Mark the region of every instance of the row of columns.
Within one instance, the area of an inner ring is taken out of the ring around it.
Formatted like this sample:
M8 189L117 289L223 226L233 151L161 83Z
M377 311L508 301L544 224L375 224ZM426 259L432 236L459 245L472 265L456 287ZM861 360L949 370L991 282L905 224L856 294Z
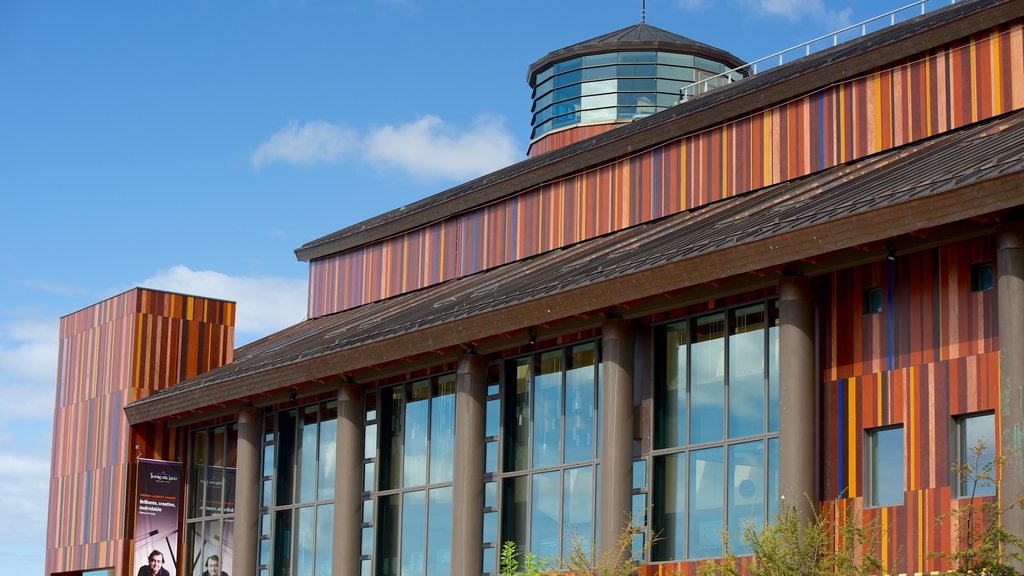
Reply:
M816 501L815 468L816 299L811 281L803 276L785 276L780 282L780 348L783 352L780 367L780 445L779 486L784 502L809 519ZM632 322L612 317L602 325L602 365L600 501L599 554L611 554L628 521L631 507L634 413L633 388L635 338ZM453 481L452 572L453 576L478 575L482 560L484 485L484 434L486 407L486 361L481 355L467 354L459 359L456 389L455 467ZM1000 429L1007 466L1003 471L1003 494L1024 494L1024 316L1024 225L1016 223L1000 228L998 251L998 290L1000 349ZM347 381L340 385L336 471L333 566L334 574L358 574L360 569L364 415L362 387ZM248 407L239 413L235 527L236 533L235 573L257 574L257 545L259 538L260 449L262 434L262 411ZM1024 513L1004 518L1010 533L1024 534Z

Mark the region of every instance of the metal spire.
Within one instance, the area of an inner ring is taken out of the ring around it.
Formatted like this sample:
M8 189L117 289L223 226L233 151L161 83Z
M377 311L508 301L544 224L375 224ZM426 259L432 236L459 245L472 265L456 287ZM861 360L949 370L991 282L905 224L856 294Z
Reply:
M645 23L645 0L642 0L641 19L641 23Z

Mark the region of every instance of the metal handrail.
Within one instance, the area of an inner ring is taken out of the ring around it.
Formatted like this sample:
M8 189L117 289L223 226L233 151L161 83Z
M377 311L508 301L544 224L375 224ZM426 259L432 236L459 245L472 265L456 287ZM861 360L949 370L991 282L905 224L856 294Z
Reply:
M745 77L757 74L759 64L770 63L768 67L762 67L762 71L784 64L785 56L801 50L805 52L800 56L809 56L812 52L812 45L831 38L832 42L830 47L838 45L840 36L853 30L860 29L859 38L868 34L868 25L887 18L891 21L888 25L872 30L873 32L896 24L897 15L918 7L922 16L930 10L936 10L939 6L956 4L959 0L917 0L915 2L811 40L705 79L694 82L680 89L680 103L697 97L716 87L733 82L733 75L738 73ZM928 9L929 4L939 5ZM724 82L719 81L724 78Z

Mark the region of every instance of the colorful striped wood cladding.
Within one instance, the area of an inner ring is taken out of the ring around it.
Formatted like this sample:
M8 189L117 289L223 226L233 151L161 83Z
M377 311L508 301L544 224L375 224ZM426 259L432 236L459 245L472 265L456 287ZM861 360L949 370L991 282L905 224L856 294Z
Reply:
M235 303L143 289L134 289L61 319L46 555L46 573L114 567L119 575L128 550L126 498L132 493L130 478L137 445L142 456L168 458L179 457L180 443L176 436L152 426L131 431L123 413L124 405L232 360Z
M624 122L619 122L579 126L547 134L530 144L527 155L533 157L555 150L614 129Z
M853 80L823 88L802 97L583 172L520 193L500 201L385 240L310 262L309 316L318 317L484 270L742 193L798 177L1024 107L1024 34L1019 20L892 64Z
M827 315L823 316L823 382L820 396L821 416L822 512L840 515L859 508L865 521L876 521L885 529L880 553L894 574L949 569L941 560L928 557L928 552L951 551L952 527L935 523L935 519L959 504L951 495L951 478L953 417L981 411L995 411L999 404L999 348L997 334L997 301L994 289L971 292L971 265L987 262L995 264L995 241L990 236L902 257L892 264L884 262L833 273L828 282ZM904 478L906 489L904 505L865 510L865 431L900 424L904 431ZM881 288L883 309L875 314L862 310L864 289Z

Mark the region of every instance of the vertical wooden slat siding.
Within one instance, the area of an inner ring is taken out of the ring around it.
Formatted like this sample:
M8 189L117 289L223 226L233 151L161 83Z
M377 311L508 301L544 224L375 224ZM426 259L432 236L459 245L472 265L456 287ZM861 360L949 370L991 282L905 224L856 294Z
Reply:
M828 278L822 339L823 366L821 396L821 512L833 518L832 501L861 509L862 520L884 525L881 555L891 573L910 573L949 569L942 560L928 556L932 552L950 552L955 544L950 521L937 524L936 519L958 504L951 496L952 426L954 416L997 409L999 379L996 290L970 292L971 265L995 261L996 247L993 237L982 237L901 257L894 263L882 262L832 273ZM904 476L906 488L904 505L864 510L864 431L898 424L904 428ZM861 315L863 290L877 286L883 291L883 309L880 313Z
M535 188L478 209L379 242L310 262L309 316L319 317L531 256L705 204L798 177L1024 107L1024 42L1020 20L938 48L783 104ZM534 143L531 153L552 142L586 137L608 127L589 126L560 132Z
M180 445L175 433L152 428L130 431L122 411L125 405L194 375L230 361L233 349L234 303L141 289L135 289L60 319L58 363L47 530L46 573L110 567L121 574L131 520L126 499L131 492L128 479L137 444L142 455L160 458L177 458Z
M544 136L530 144L527 155L531 158L569 145L618 127L622 121L610 123L580 126L550 133Z

